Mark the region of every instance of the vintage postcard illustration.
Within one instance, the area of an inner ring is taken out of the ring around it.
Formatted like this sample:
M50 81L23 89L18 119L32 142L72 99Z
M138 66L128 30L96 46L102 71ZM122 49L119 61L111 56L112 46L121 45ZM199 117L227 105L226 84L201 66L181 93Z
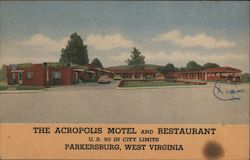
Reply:
M172 1L18 1L0 1L0 8L0 143L0 159L209 159L249 159L249 85L250 81L249 60L249 2L205 1L200 2Z

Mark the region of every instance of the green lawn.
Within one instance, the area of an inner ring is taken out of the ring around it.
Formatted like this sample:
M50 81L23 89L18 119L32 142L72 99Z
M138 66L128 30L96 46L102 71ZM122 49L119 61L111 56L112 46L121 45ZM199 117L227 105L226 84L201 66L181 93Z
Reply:
M4 86L0 85L0 90L7 90L8 88L8 86Z
M46 88L42 86L18 86L17 85L16 90L40 90Z
M178 82L164 81L124 81L124 83L122 87L150 87L165 86L186 86L191 84L186 84L182 82Z
M17 90L40 90L46 88L43 86L24 86L10 85L8 86L6 82L0 81L0 91L7 90L12 90L10 91Z
M8 87L6 83L7 82L0 81L0 90L4 90L8 89Z

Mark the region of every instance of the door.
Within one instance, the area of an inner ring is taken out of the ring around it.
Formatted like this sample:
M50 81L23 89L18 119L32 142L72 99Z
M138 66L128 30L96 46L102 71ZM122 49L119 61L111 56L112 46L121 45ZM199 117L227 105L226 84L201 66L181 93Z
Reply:
M140 79L143 79L144 78L143 74L140 74Z
M22 73L20 71L18 74L18 83L21 84L22 84Z
M16 73L14 71L12 74L12 84L17 84Z
M78 80L78 72L75 72L75 83L76 83L80 82Z
M135 74L132 74L132 79L134 79L135 78Z

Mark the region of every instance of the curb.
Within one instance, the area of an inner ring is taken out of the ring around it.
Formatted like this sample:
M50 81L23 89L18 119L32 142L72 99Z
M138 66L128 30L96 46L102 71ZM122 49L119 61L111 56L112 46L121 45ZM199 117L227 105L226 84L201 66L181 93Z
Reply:
M46 91L44 90L25 90L19 91L13 90L15 91L0 91L0 94L9 94L22 93L36 93Z
M157 87L159 86L153 87L117 87L116 89L122 90L126 90L141 89L161 89L176 88L194 88L207 87L211 87L214 85L191 85L187 86L161 86Z

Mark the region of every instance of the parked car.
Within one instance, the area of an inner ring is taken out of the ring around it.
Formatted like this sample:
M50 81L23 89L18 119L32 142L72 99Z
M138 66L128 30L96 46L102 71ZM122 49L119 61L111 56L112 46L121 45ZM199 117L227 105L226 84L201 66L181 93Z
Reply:
M114 80L122 80L122 77L119 75L115 75L114 78Z
M152 76L148 75L144 78L147 80L153 80L155 78Z
M108 75L102 75L104 76L100 76L99 80L98 78L98 83L110 83L111 82L111 78L108 77Z

